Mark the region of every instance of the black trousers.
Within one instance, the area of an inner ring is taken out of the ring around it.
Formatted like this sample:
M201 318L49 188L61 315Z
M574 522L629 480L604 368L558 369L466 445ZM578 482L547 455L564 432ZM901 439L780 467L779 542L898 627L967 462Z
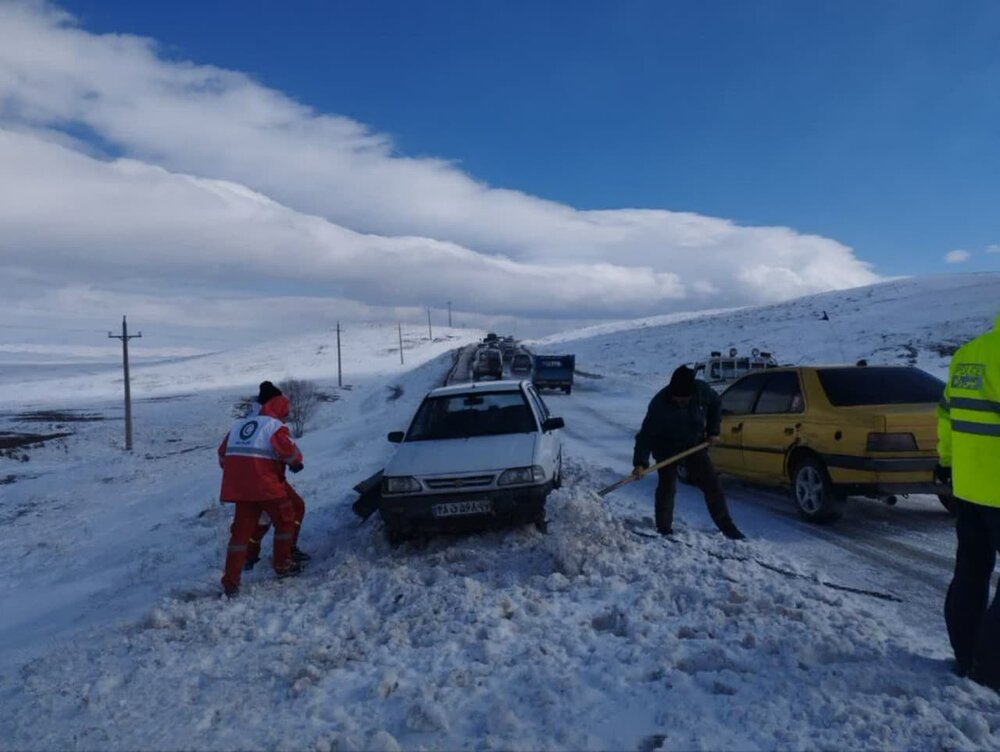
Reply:
M708 510L717 527L724 531L735 527L729 513L727 504L720 480L711 462L707 448L690 456L684 460L692 483L703 492ZM670 532L672 528L677 479L677 463L658 469L658 484L655 496L655 514L657 531Z
M1000 544L1000 508L990 507L956 499L957 509L956 529L958 542L954 575L948 590L945 605L945 615L949 636L959 668L981 682L1000 690L1000 586L988 607L990 582Z

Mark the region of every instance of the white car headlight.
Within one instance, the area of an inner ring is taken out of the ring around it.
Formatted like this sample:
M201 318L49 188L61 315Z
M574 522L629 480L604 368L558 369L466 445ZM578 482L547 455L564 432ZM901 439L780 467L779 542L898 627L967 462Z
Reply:
M398 477L385 477L383 480L383 493L388 494L415 493L422 491L422 486L415 478L406 476Z
M535 466L515 468L508 469L501 474L497 482L498 486L527 484L544 481L545 475L543 467L536 465Z

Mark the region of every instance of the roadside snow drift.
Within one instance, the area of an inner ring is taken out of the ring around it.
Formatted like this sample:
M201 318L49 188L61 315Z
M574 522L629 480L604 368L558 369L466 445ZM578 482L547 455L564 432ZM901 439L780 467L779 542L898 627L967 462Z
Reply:
M777 575L753 562L754 555L786 568L773 554L687 530L668 543L640 536L586 492L562 491L553 498L551 536L527 529L390 550L373 527L360 530L342 509L330 556L295 583L261 581L236 602L223 601L205 591L180 593L164 598L142 621L109 635L92 635L22 667L20 707L32 710L8 719L7 747L278 749L459 748L526 749L672 749L864 747L979 748L992 742L1000 712L997 696L951 678L943 664L908 651L891 609L876 599L842 594L814 582ZM596 479L578 474L573 481L585 487ZM219 514L216 532L225 534L225 518Z

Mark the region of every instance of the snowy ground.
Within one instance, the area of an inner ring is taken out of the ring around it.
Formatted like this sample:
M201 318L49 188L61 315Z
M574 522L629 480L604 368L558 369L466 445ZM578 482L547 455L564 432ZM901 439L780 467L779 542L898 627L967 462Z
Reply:
M128 458L119 451L120 415L109 401L117 385L92 376L6 390L33 405L3 403L8 413L72 403L115 419L74 424L75 435L27 452L31 460L0 459L0 515L6 534L0 577L0 749L290 749L435 748L568 749L979 748L1000 746L1000 697L947 672L948 647L939 613L953 548L951 526L935 500L917 497L892 508L859 499L834 529L804 525L781 494L728 482L733 515L753 540L734 544L713 533L703 504L689 488L678 494L678 539L669 543L642 535L650 523L652 482L636 483L598 503L590 492L628 469L631 439L648 399L676 364L729 346L770 348L781 360L915 362L936 373L948 364L938 353L988 327L1000 303L1000 274L904 281L767 308L587 332L543 342L542 350L577 352L579 369L602 378L581 378L572 397L548 396L551 409L566 418L567 483L550 498L550 535L528 528L388 548L374 519L361 527L349 509L352 485L379 467L391 450L384 433L405 425L422 394L446 374L457 339L411 347L405 371L377 327L356 354L352 390L338 390L319 336L286 345L282 361L260 362L268 347L194 360L195 370L160 365L137 375L137 404L138 451ZM317 555L305 576L279 583L261 566L249 575L238 601L216 598L230 511L215 503L218 480L213 448L229 424L233 405L278 368L319 379L339 400L327 404L302 442L307 469L293 479L309 505L301 544Z

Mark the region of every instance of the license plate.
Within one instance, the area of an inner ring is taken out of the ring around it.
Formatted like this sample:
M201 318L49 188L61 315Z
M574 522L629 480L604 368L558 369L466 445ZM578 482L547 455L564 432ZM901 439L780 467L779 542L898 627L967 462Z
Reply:
M432 515L437 518L444 517L480 514L489 514L493 512L492 502L489 500L476 500L474 501L468 501L445 503L432 506L431 511Z

